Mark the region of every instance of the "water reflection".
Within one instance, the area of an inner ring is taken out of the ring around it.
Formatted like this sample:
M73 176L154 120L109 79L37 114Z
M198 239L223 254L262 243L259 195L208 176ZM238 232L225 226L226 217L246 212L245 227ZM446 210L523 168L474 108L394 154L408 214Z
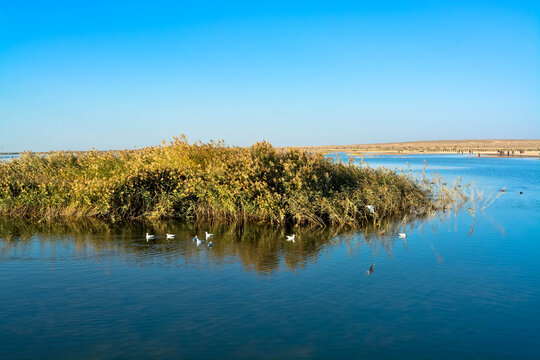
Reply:
M449 179L466 174L464 183L477 182L486 193L507 189L488 209L483 200L475 199L460 210L453 209L424 219L397 219L379 228L372 227L356 231L330 229L294 231L298 237L294 245L285 239L293 230L251 226L244 227L224 224L136 223L108 224L90 221L61 224L0 222L0 310L0 359L41 358L177 358L196 359L306 358L331 359L338 354L345 358L471 358L540 358L537 338L540 331L540 274L538 270L540 219L540 162L521 159L478 159L439 157L429 160L441 165L465 165L475 170L465 174L448 169L443 175ZM203 237L205 230L215 233L213 249L197 247L191 240L195 234ZM146 231L163 237L146 243ZM422 157L410 157L402 160L422 164ZM164 240L165 233L176 233L176 240ZM397 237L402 231L408 235L404 240ZM366 274L374 263L373 273Z
M407 228L407 219L388 221L379 226L369 226L361 230L348 230L332 228L318 229L296 229L296 242L286 242L286 235L293 232L289 229L256 225L245 225L218 223L183 223L171 221L149 223L133 221L129 222L111 223L89 220L57 223L19 221L0 221L0 259L55 261L72 259L94 261L109 259L145 266L166 266L216 267L239 263L247 270L262 274L269 274L281 270L300 270L315 262L332 247L345 244L348 254L354 254L366 246L372 253L386 252L391 253L395 243L406 245L406 239L397 239L397 233ZM191 239L196 235L203 239L205 231L214 233L212 249L203 244L199 246ZM157 239L146 241L146 232L157 235ZM176 239L167 239L165 233L176 233Z

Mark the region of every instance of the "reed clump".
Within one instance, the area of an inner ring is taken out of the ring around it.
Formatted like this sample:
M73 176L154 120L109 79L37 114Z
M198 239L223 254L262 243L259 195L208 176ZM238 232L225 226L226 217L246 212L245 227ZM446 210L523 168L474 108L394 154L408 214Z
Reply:
M71 218L96 218L109 220L175 218L185 220L219 220L276 224L317 226L336 225L356 226L390 217L428 213L444 205L437 191L433 191L430 186L409 176L384 169L374 169L336 162L319 155L296 149L280 150L265 142L259 142L248 148L228 147L221 142L199 143L190 144L182 135L169 143L137 150L73 152L53 152L42 155L26 153L19 158L0 164L0 216L38 219ZM373 205L373 213L366 205Z

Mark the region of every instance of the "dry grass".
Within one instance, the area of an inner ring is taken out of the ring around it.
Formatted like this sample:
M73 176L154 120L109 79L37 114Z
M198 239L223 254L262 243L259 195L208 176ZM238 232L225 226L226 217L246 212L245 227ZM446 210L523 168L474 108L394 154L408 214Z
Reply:
M360 168L351 164L335 163L321 155L297 149L277 150L264 141L249 148L226 147L220 142L189 144L183 136L168 144L136 150L100 152L55 152L42 155L27 153L18 158L0 165L0 216L37 219L74 218L92 218L112 220L129 219L168 219L197 220L210 219L237 222L255 222L273 224L319 226L334 225L355 227L363 224L379 222L383 219L407 214L420 215L440 208L457 197L452 191L425 181L416 181L410 176L383 169ZM374 205L374 214L367 209L366 205Z

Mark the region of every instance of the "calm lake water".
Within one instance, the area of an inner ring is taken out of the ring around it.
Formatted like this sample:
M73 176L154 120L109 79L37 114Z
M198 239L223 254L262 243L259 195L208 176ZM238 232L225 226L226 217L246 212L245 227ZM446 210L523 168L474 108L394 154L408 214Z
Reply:
M155 224L130 223L111 226L93 222L59 225L0 222L0 359L163 358L207 359L279 358L284 359L311 358L430 359L481 358L485 359L540 358L540 163L539 159L504 159L446 155L363 157L369 166L408 167L419 174L426 159L429 172L438 172L450 181L462 176L464 184L473 183L486 194L506 188L490 207L473 217L467 208L441 217L415 221L405 229L394 223L384 235L377 232L298 231L296 244L284 241L288 230L277 228L188 225L175 222ZM213 249L191 242L194 235L204 236L205 229L214 232ZM176 233L176 240L145 241L144 233ZM398 239L397 233L407 230L407 239ZM366 272L373 262L375 271L368 276Z

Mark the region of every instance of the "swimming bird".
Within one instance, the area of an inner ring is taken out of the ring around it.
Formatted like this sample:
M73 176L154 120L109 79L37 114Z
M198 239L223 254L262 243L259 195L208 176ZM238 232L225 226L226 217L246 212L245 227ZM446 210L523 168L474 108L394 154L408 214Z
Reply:
M368 275L372 273L373 273L374 269L374 264L371 264L370 268L365 272L368 274Z
M406 238L406 234L404 233L400 233L398 234L399 238Z
M295 234L291 235L293 236L286 235L287 239L287 241L290 241L295 242Z
M206 238L207 240L215 234L213 234L209 233L205 231Z
M197 246L201 245L204 241L198 238L197 237L196 242Z
M147 242L150 240L155 239L155 235L152 235L148 233L146 233L146 238Z
M199 240L197 235L191 240L194 242L198 241Z
M366 209L367 207L371 214L372 212L372 215L375 211L374 210L374 206L372 205L368 205L367 204Z
M167 232L166 237L168 239L173 239L175 238L175 234L168 234Z
M211 248L213 247L213 242L211 241L206 245Z

